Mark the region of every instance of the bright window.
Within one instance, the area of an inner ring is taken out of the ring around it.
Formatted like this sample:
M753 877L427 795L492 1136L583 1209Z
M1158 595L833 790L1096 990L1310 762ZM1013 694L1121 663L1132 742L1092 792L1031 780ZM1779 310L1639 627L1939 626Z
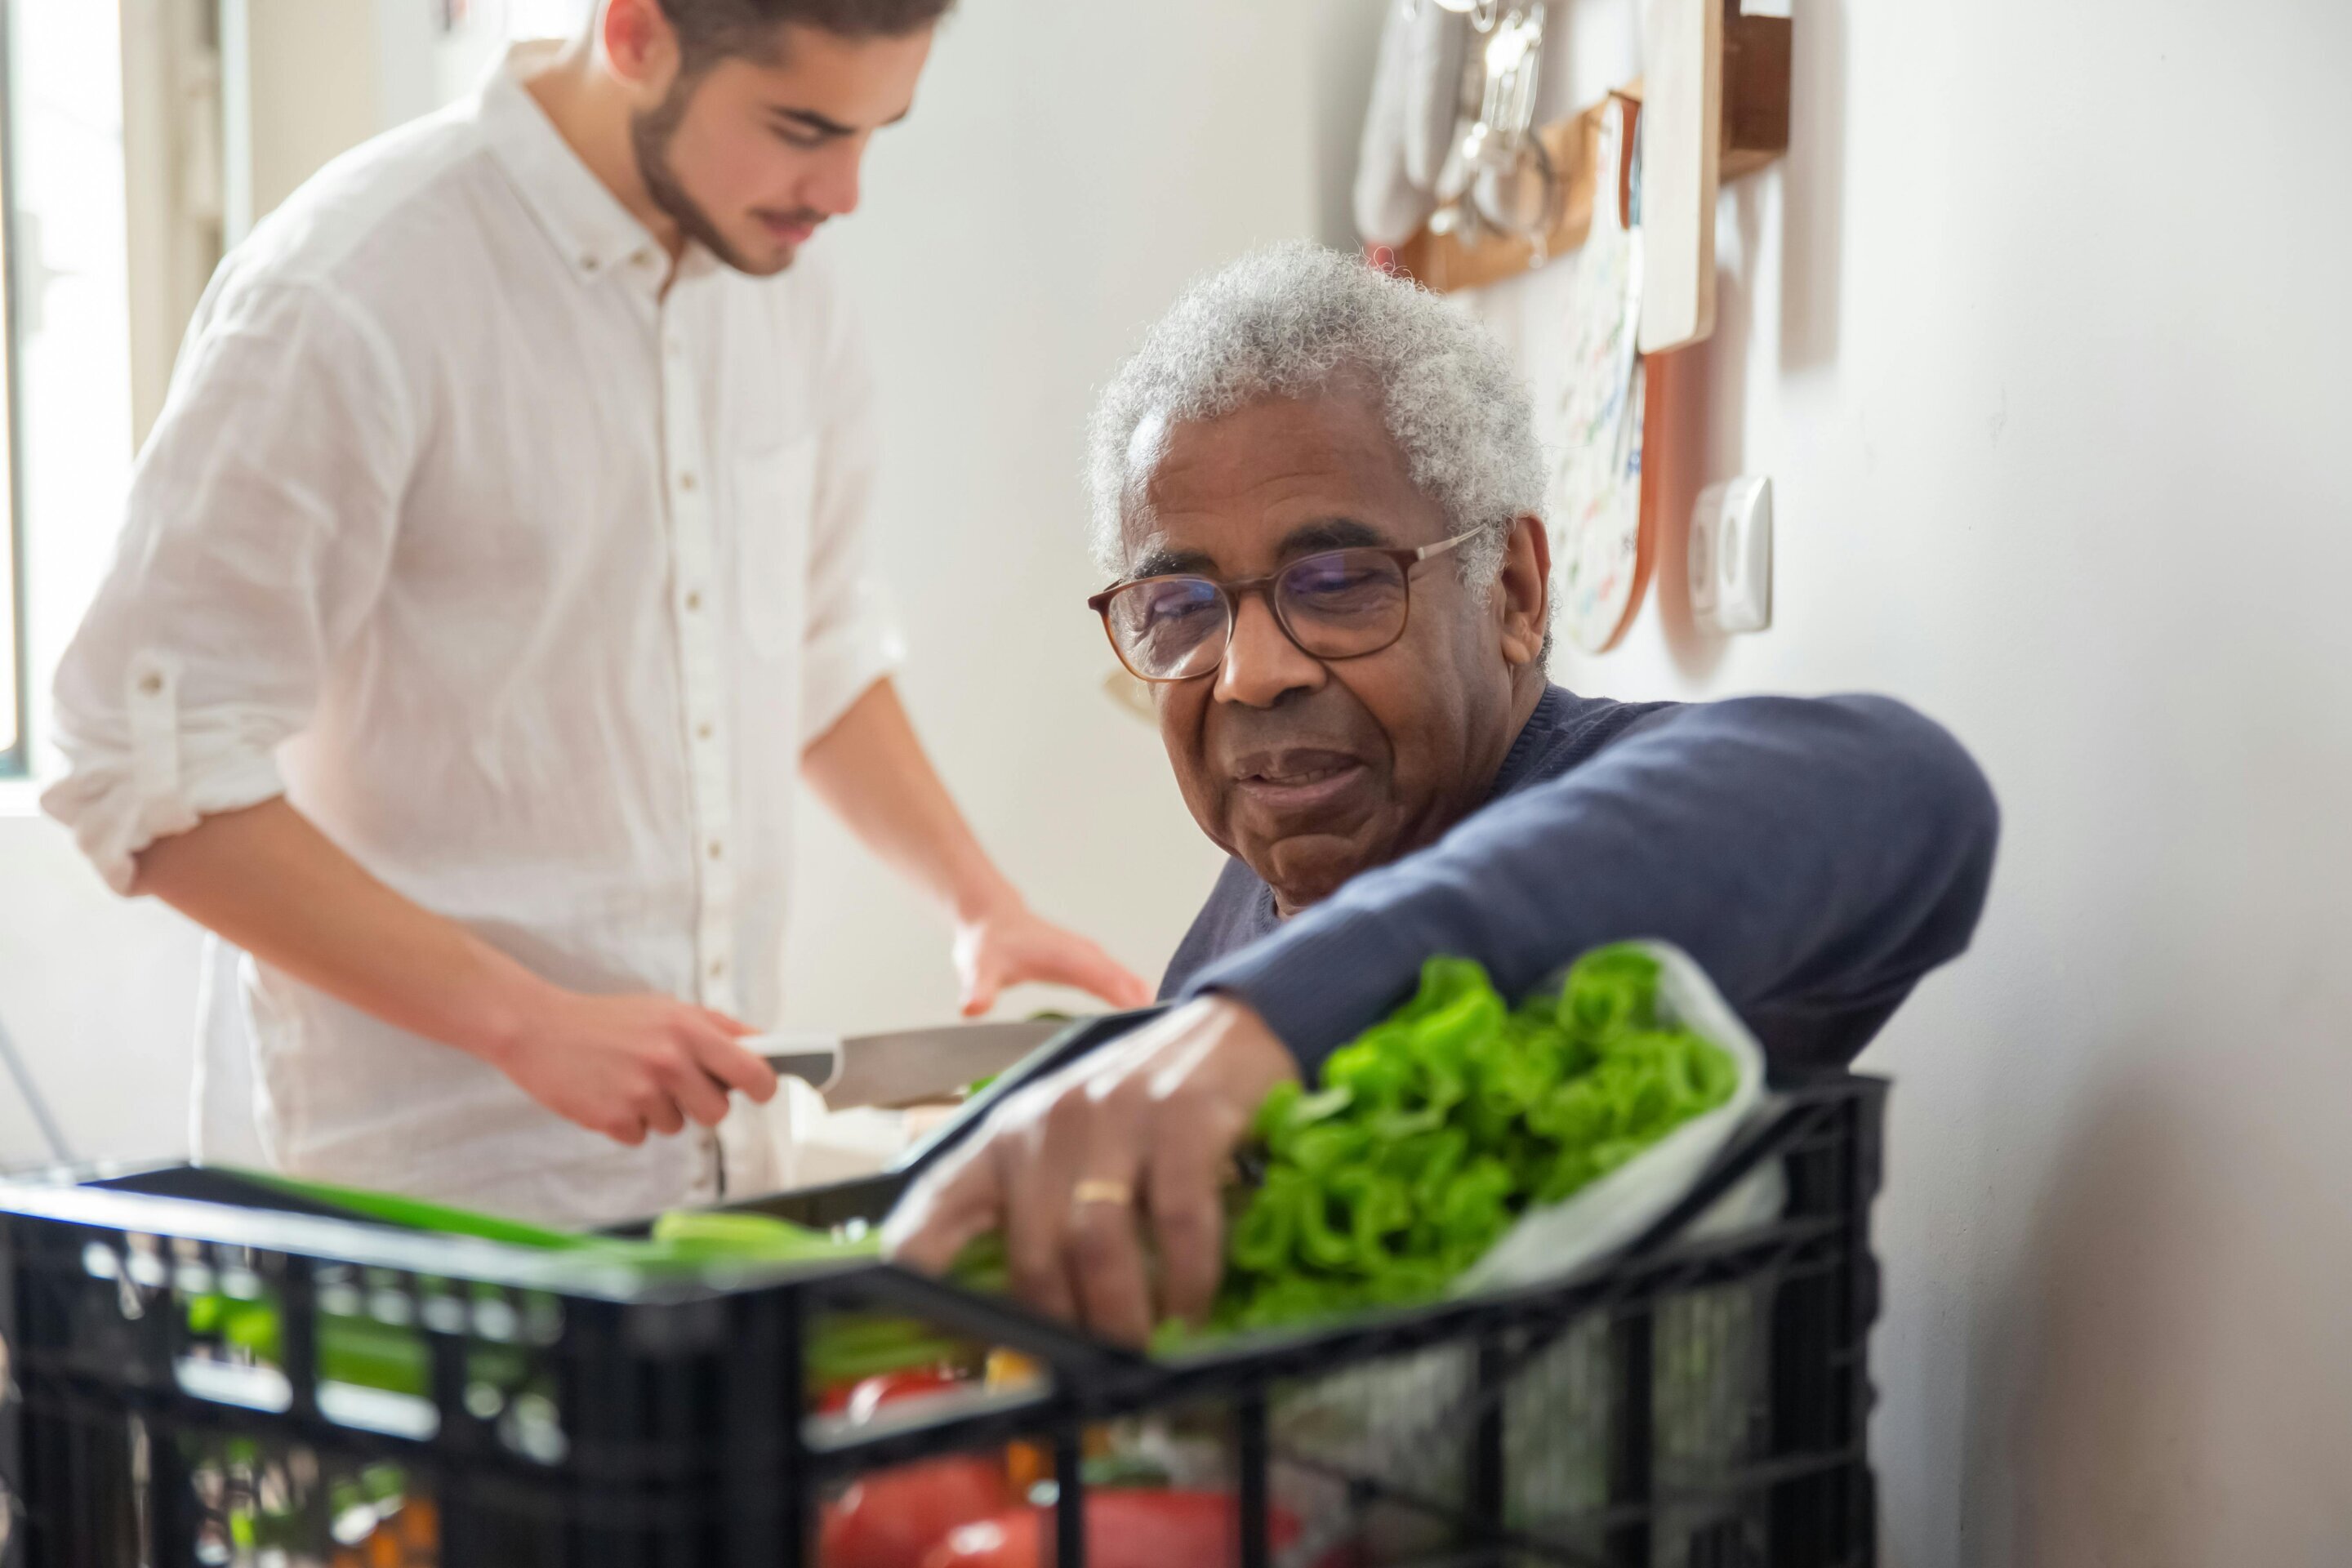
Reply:
M26 750L23 721L26 693L21 594L22 527L16 477L16 367L14 296L14 229L15 184L11 172L9 116L0 112L0 512L5 512L5 523L0 523L0 778L26 772ZM5 91L9 57L7 17L0 10L0 92Z
M88 0L6 0L0 7L0 46L5 51L0 148L5 150L7 404L5 447L9 520L0 602L0 770L30 771L46 742L46 683L110 560L128 484L132 439L121 42L117 5Z

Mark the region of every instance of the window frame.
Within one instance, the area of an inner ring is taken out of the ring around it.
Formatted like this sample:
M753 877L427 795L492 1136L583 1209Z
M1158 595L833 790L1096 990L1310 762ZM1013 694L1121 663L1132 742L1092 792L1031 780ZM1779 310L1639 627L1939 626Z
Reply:
M6 444L6 482L0 501L6 508L7 526L0 542L7 551L7 586L13 603L10 623L15 731L13 744L0 751L0 780L29 777L32 752L26 575L26 536L20 390L18 279L21 268L16 218L11 5L0 0L0 416L5 416L0 437Z

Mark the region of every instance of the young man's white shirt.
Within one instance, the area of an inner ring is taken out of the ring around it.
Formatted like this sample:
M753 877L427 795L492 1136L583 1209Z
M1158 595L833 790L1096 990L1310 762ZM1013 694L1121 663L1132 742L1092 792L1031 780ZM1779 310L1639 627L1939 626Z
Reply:
M136 473L119 557L58 678L58 730L71 771L45 798L114 887L128 889L136 851L210 815L285 795L374 875L561 984L585 992L664 991L761 1023L773 1019L800 753L899 658L866 552L875 447L866 367L820 245L772 279L744 278L692 247L678 268L565 143L521 84L541 57L520 49L471 100L362 147L320 174L223 264L192 325L166 407ZM602 1220L712 1194L720 1169L757 1152L698 1130L631 1151L562 1121L474 1057L397 1030L260 965L247 963L236 1038L209 1027L200 1058L253 1050L262 1144L283 1169L569 1221Z

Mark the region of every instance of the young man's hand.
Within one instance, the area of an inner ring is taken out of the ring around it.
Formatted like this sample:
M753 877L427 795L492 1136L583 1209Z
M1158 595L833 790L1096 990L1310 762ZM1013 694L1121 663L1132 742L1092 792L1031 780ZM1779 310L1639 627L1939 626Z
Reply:
M967 1017L986 1014L1003 990L1022 983L1043 983L1071 986L1089 993L1118 1010L1147 1006L1153 998L1150 986L1089 940L1048 922L1019 902L958 925L953 955L960 981L961 1011Z
M580 1125L632 1147L642 1143L649 1133L677 1134L688 1121L713 1127L726 1115L730 1089L764 1103L776 1092L776 1075L764 1060L736 1043L751 1028L720 1013L658 994L584 996L551 988L522 1026L486 1058L541 1104Z
M1114 1342L1140 1345L1162 1317L1198 1321L1208 1314L1222 1274L1224 1221L1222 1195L1228 1159L1274 1085L1298 1076L1294 1058L1249 1006L1231 997L1209 996L1188 1003L1005 1100L973 1136L908 1191L884 1228L885 1252L910 1267L942 1273L974 1237L1002 1228L1013 1290L1043 1310L1078 1321ZM1156 1291L1141 1234L1147 1226L1158 1254Z
M1090 993L1118 1009L1141 1006L1152 1000L1150 989L1093 942L1038 918L982 849L929 762L888 679L876 680L803 754L803 774L824 801L864 844L952 912L956 926L954 954L966 1016L985 1013L1006 987L1030 981L1066 985Z
M139 855L137 890L154 894L261 961L397 1027L466 1051L500 1069L541 1105L584 1127L635 1146L651 1132L675 1133L688 1121L712 1126L723 1118L730 1089L764 1101L774 1094L775 1077L765 1062L734 1042L751 1030L723 1015L663 995L585 995L556 986L454 921L421 908L373 878L282 798L205 817L187 832L158 840Z

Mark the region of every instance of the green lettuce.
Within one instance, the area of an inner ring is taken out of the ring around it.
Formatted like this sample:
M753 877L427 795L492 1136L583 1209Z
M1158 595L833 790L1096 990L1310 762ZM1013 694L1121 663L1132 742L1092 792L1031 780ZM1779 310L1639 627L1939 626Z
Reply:
M1274 1327L1360 1310L1431 1300L1488 1250L1529 1206L1561 1202L1635 1156L1685 1122L1730 1100L1738 1067L1723 1049L1658 1015L1658 963L1636 946L1600 948L1575 963L1559 985L1510 1007L1475 962L1443 956L1428 960L1413 998L1326 1060L1318 1089L1286 1083L1266 1098L1253 1125L1255 1186L1236 1190L1225 1276L1212 1322L1221 1331Z

